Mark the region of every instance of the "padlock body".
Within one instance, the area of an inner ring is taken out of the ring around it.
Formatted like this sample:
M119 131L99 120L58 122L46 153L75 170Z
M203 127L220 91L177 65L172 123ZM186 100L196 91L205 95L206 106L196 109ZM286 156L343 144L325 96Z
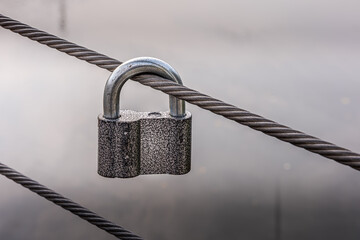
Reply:
M115 120L106 119L102 116L98 117L99 133L98 166L98 172L101 176L108 177L117 177L122 178L133 177L142 174L170 174L179 175L189 173L191 166L191 115L188 111L184 117L178 118L170 116L168 112L138 112L127 110L120 110L121 117Z

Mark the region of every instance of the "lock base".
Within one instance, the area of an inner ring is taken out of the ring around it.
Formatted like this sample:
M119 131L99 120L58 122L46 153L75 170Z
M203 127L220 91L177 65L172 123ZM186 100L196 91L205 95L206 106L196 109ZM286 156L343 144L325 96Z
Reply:
M192 117L190 112L186 112L186 116L179 118L173 117L167 112L138 112L127 110L120 110L121 117L115 120L107 119L102 116L98 117L99 135L98 162L98 172L101 176L108 177L128 178L137 176L141 174L167 174L180 175L188 173L191 167L191 123Z

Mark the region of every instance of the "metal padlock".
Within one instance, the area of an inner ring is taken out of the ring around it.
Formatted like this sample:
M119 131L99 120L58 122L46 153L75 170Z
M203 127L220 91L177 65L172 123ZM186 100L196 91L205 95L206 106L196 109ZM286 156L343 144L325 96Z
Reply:
M104 113L98 117L98 174L105 177L111 177L126 178L133 177L143 174L169 174L180 175L190 172L191 158L191 113L185 110L185 102L172 96L169 97L170 103L170 112L139 112L128 110L120 110L120 91L125 82L130 78L139 74L150 73L172 80L182 85L181 79L177 72L168 64L158 59L146 57L132 59L125 62L116 68L107 81L105 86L103 103Z

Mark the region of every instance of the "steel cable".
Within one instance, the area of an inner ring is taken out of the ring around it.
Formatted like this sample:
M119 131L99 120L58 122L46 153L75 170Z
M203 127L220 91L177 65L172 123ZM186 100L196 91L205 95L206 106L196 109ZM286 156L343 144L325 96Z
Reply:
M205 109L246 126L294 145L351 167L360 171L360 155L349 150L296 130L267 119L261 116L257 115L201 93L158 76L143 74L135 77L132 79L144 85L151 87ZM1 26L30 39L58 50L80 59L108 70L112 71L123 62L117 60L67 41L55 36L39 30L0 14L0 26Z
M142 238L109 221L103 218L95 213L65 197L44 186L33 180L27 177L13 169L1 163L0 164L0 174L1 174L26 188L42 197L43 197L66 210L67 210L92 224L105 231L111 234L119 239L126 240L141 240Z

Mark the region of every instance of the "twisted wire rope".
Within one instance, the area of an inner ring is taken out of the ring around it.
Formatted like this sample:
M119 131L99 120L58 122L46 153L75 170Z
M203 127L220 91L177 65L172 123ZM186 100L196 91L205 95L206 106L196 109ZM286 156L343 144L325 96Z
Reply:
M278 139L330 159L337 161L337 162L351 167L360 171L360 154L351 151L320 139L275 122L245 110L206 95L158 76L146 74L142 74L131 78L140 83L181 99L229 119ZM0 14L0 26L10 30L23 36L82 60L108 70L112 71L122 62L73 43L32 27Z
M116 237L123 240L141 240L142 238L119 226L107 220L86 208L61 195L50 189L27 177L13 169L9 167L4 164L0 163L0 174L1 174L26 188L44 198L65 209L103 230Z

